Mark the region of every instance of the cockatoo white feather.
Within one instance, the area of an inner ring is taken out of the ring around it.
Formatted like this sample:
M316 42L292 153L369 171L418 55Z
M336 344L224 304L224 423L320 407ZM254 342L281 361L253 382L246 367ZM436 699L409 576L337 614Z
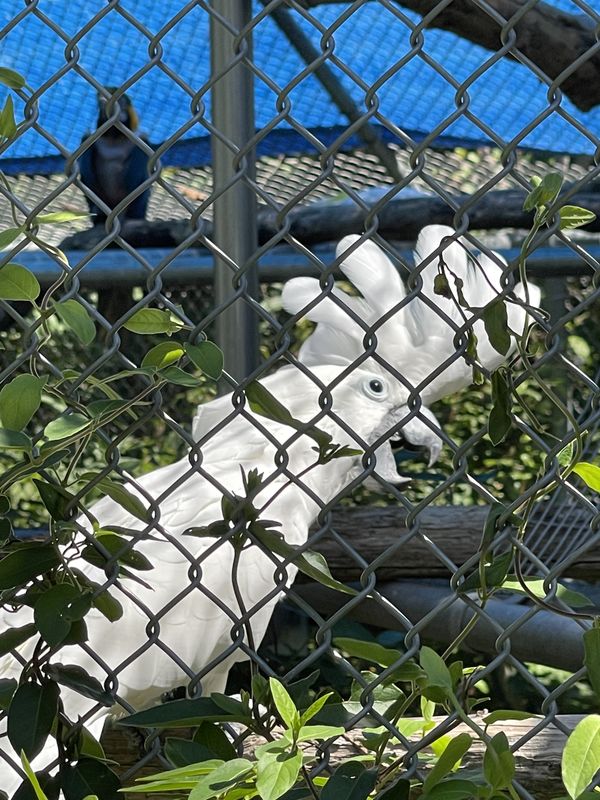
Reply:
M103 683L109 675L117 680L119 701L138 710L159 701L162 694L188 681L227 653L202 679L203 694L224 690L230 666L246 657L243 651L232 647L232 631L242 613L233 588L232 575L234 549L227 541L182 536L189 527L205 526L221 518L222 492L244 496L242 472L255 468L264 474L265 484L253 501L264 517L281 523L281 531L288 543L302 544L322 506L330 502L362 471L360 455L341 458L309 468L316 463L315 441L303 433L233 405L229 395L200 406L192 433L200 445L179 461L146 474L127 488L147 504L150 497L161 512L154 524L144 523L106 496L89 509L102 528L117 526L140 532L134 549L148 558L155 568L143 574L147 586L123 578L109 590L123 605L123 617L113 624L94 608L85 617L89 637L85 646L71 645L60 648L55 660L80 666ZM379 442L387 430L408 416L406 389L380 372L357 370L343 378L340 368L319 365L311 370L320 383L331 387L332 411L322 411L318 400L322 393L314 381L297 368L288 365L262 382L299 421L310 422L333 436L335 442L364 450L372 441L387 470L392 470L391 446ZM254 546L242 551L237 577L245 611L250 613L254 647L259 645L282 587L273 577L281 560ZM63 686L61 693L65 714L73 720L93 713L91 731L98 736L107 713L118 713L120 707L98 708L95 702ZM2 626L23 626L33 621L32 609L24 605L15 612L2 611ZM415 416L407 422L407 437L416 444L429 441L431 433ZM107 579L103 570L78 557L70 565L101 585ZM22 666L11 653L0 659L0 678L18 677ZM0 785L11 792L20 782L12 768L0 758ZM35 762L36 767L51 763L56 757L55 743L51 739ZM20 658L29 659L35 645L35 638L19 648ZM295 565L286 566L288 586L296 575ZM394 468L387 478L403 481ZM89 520L81 518L79 522L90 531Z
M495 253L496 261L483 253L470 253L465 242L448 226L432 225L421 230L415 249L415 267L423 286L410 296L391 260L379 246L369 240L362 242L357 235L345 236L336 247L336 256L343 259L339 268L363 297L353 297L335 288L330 292L341 304L324 294L317 279L304 277L292 279L284 286L282 299L284 308L292 314L302 314L318 325L301 347L299 358L307 365L327 363L348 364L365 353L364 341L368 328L373 328L377 339L376 352L415 387L426 381L420 391L421 401L429 404L464 387L471 381L472 369L454 345L456 331L470 321L478 341L477 350L479 362L491 372L508 358L493 348L481 319L473 321L475 312L459 306L455 300L434 293L434 283L441 261L451 290L456 298L456 281L462 281L463 298L473 310L484 307L501 294L504 259ZM519 335L523 332L528 319L523 286L517 283L507 303L508 328ZM529 305L539 305L540 293L536 286L529 284ZM430 378L433 371L443 365L442 373ZM379 322L389 312L387 321Z

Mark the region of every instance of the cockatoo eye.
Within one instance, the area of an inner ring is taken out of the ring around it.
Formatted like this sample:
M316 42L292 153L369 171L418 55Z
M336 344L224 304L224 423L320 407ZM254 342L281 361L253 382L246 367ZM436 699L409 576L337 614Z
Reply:
M388 395L388 386L384 379L373 377L366 380L363 385L363 389L366 395L375 400L384 400Z

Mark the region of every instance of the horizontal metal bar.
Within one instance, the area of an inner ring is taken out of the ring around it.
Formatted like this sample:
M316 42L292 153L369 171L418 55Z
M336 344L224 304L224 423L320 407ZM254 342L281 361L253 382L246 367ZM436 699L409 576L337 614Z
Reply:
M149 273L135 257L117 248L104 250L93 257L78 276L82 286L92 289L115 285L145 286ZM203 248L188 248L173 259L161 273L162 281L169 286L209 285L213 280L214 261L211 253ZM281 282L300 275L318 276L319 271L309 259L290 246L280 245L262 256L259 261L259 276L262 283ZM528 259L528 274L533 277L577 276L591 274L592 270L580 256L563 247L538 248ZM19 254L18 261L32 271L45 288L60 276L62 270L52 258L41 251L25 250ZM140 248L136 253L153 269L168 257L171 251L165 248ZM334 245L319 245L310 249L325 266L331 264L335 257ZM72 268L89 255L82 251L71 251L66 253ZM510 263L518 257L519 251L515 248L496 251ZM412 251L402 248L397 252L406 263L412 263ZM586 251L596 259L600 259L600 246L586 246Z

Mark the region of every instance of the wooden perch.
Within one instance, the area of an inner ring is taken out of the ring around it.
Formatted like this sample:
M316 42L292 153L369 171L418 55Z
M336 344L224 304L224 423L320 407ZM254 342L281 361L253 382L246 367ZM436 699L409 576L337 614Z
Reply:
M373 226L373 213L358 207L354 202L325 204L321 203L301 207L288 213L283 221L273 210L260 210L258 216L259 242L264 244L277 234L285 224L289 224L289 235L306 245L339 240L345 235L364 232L367 227ZM470 199L468 195L456 195L452 197L453 208L439 197L431 196L392 199L376 211L376 232L391 240L415 241L422 227L431 224L453 224L456 209ZM495 230L503 227L529 229L533 214L522 210L525 191L511 190L500 190L486 193L462 216L468 216L469 230ZM129 220L122 227L121 236L133 247L153 248L177 246L193 232L187 220L165 220L161 221ZM65 238L59 247L64 250L89 250L107 236L103 226L96 226ZM600 230L600 192L587 192L574 195L568 203L581 206L595 213L597 218L584 228L591 231ZM208 238L212 237L212 224L205 220L199 233ZM198 237L198 245L202 245L202 239Z
M560 728L553 724L549 724L522 743L515 752L516 768L516 780L537 800L549 800L563 794L564 790L560 776L561 756L567 736ZM116 727L107 730L102 739L107 757L115 759L121 766L121 772L137 763L143 756L142 739L126 729ZM356 756L363 751L361 744L362 733L358 728L339 738L330 748L331 764L334 768L341 760ZM536 718L524 720L508 720L489 726L488 731L490 737L503 730L512 745L528 735L541 719ZM475 739L462 764L463 769L481 769L484 749L482 740ZM173 794L155 795L136 794L123 795L124 800L172 800ZM570 732L583 717L577 715L560 715L556 721ZM166 768L155 759L150 766L146 766L136 775L149 774ZM448 732L453 737L463 733L473 735L473 729L461 723ZM247 741L247 754L262 742L251 736ZM392 745L389 750L400 757L405 753L400 745ZM167 734L186 738L189 732L178 729ZM482 715L473 717L473 721L483 729ZM436 725L444 722L445 718L435 718ZM133 778L128 778L127 785L133 785ZM422 769L423 776L427 774L428 766Z
M377 507L338 508L334 513L332 527L370 564L388 548L392 548L384 563L376 569L378 580L387 581L403 578L450 578L451 572L427 543L435 544L458 567L478 552L485 519L488 512L487 507L468 507L442 506L425 509L419 516L421 531L400 548L392 549L408 531L405 525L405 512L397 506ZM326 535L312 545L313 549L320 551L326 558L334 575L345 583L359 580L362 569L335 540L332 536ZM578 556L561 575L594 581L600 578L600 548L596 547ZM560 535L560 519L553 526L552 535ZM581 526L589 526L589 517L582 517ZM570 515L564 522L566 528L574 522ZM569 540L565 529L565 541Z
M488 13L471 0L455 0L451 3L441 5L438 0L396 0L397 5L428 17L425 28L441 28L495 52L504 46L502 39L512 46L511 56L520 60L528 59L552 80L559 78L563 72L570 70L575 61L582 58L582 64L559 81L559 88L581 111L587 111L600 103L600 49L596 40L594 20L585 14L569 14L543 2L539 2L518 19L526 0L487 0ZM346 0L300 0L301 5L310 8L325 4L346 2ZM513 45L510 37L513 30L516 37ZM515 17L519 20L514 25L510 22Z

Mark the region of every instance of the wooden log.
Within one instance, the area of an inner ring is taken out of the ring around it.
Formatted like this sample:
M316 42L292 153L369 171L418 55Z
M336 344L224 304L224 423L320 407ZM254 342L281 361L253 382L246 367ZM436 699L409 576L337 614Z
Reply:
M390 239L413 241L423 227L431 223L452 225L457 208L470 199L468 195L455 195L450 198L450 204L435 196L400 198L389 200L376 214L377 225L373 224L373 212L359 207L354 203L312 204L292 211L285 215L285 224L289 224L289 236L307 245L339 240L346 235L376 228L378 233ZM532 214L521 209L526 192L515 190L487 191L464 216L468 216L470 230L494 230L505 227L527 229L531 226ZM120 236L133 247L175 247L193 233L188 220L165 220L161 221L129 220L123 226ZM59 246L64 250L91 249L107 236L102 225L68 236ZM262 209L258 214L259 242L264 245L281 231L284 222L275 211ZM596 214L596 219L586 226L586 230L595 231L600 230L600 193L584 192L573 195L568 202L588 209ZM212 223L204 222L202 234L209 238L212 234ZM196 242L202 245L202 240L197 238Z
M571 731L582 718L578 715L562 715L557 717L557 724L549 723L529 738L532 730L541 722L539 718L523 720L509 720L490 725L487 731L490 737L503 730L511 745L519 744L515 752L516 768L516 781L538 800L549 800L564 793L560 773L561 756L567 736L562 729ZM133 733L122 728L114 727L107 730L101 739L107 755L121 765L120 774L136 765L145 755L141 737L135 739ZM362 733L359 727L336 740L330 749L331 757L330 763L333 767L342 760L366 752L362 744ZM462 764L463 769L481 769L485 744L476 737ZM155 795L137 794L124 794L124 800L173 800L173 794ZM137 775L148 775L165 768L155 759L144 766ZM473 729L465 724L460 724L448 731L452 737L462 733L473 735ZM246 743L246 755L250 755L262 741L255 737L250 737ZM400 744L391 744L388 751L400 759L406 752ZM482 714L472 717L472 722L483 729ZM190 733L179 729L169 734L184 737ZM435 725L444 723L446 718L438 717ZM429 767L423 764L422 775L426 774ZM134 777L127 780L128 785L133 785ZM417 737L411 737L411 741L419 741Z
M387 581L399 578L448 578L452 573L448 566L436 555L430 544L439 547L451 562L459 566L478 552L484 523L488 512L487 507L468 507L442 506L428 508L419 514L419 533L411 537L398 548L398 544L409 532L405 525L406 512L396 506L377 507L366 506L362 507L340 507L333 512L332 528L342 536L345 542L356 550L367 563L371 563L389 548L389 554L377 569L378 580ZM325 556L334 575L341 581L350 582L359 580L362 568L335 539L332 535L325 535L312 544L312 549L317 550ZM600 578L600 546L596 545L566 565L563 575L592 581ZM553 534L559 537L561 521L565 526L565 540L568 544L567 527L574 523L571 514L567 519L557 520L553 526ZM589 526L589 519L582 515L581 526Z
M564 70L570 70L575 61L582 59L576 70L563 78L558 86L580 110L587 111L600 103L600 53L596 48L594 21L590 15L567 13L545 2L538 2L523 14L524 0L487 0L486 11L471 0L456 0L442 6L438 0L395 0L398 5L428 17L425 27L444 29L493 51L499 50L506 42L535 64L551 79L557 79ZM347 0L300 0L301 4L309 8L323 4L340 3ZM514 30L514 43L508 38ZM514 25L509 23L514 17L517 21ZM513 51L508 57L517 56ZM503 26L507 30L503 36Z

